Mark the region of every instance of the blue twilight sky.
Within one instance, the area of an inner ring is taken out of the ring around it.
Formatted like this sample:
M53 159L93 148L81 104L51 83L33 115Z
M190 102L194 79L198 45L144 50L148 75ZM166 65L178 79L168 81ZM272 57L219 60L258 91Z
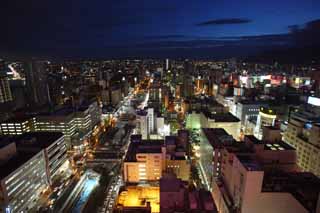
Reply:
M221 51L232 55L239 45L245 49L261 49L272 46L289 46L296 42L289 30L289 26L299 31L301 35L310 23L312 30L319 27L320 11L320 0L189 0L119 0L115 1L101 0L11 0L2 0L0 10L0 17L2 24L0 34L0 54L38 56L45 55L52 56L83 57L94 56L105 57L150 56L158 57L166 55L173 56L179 56L182 51L194 52L195 56L201 52L205 54L220 55L216 52Z

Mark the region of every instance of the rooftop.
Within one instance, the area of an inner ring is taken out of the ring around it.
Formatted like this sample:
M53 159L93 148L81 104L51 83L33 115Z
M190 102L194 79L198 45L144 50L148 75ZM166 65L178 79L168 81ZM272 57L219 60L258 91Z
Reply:
M24 115L19 115L21 116L16 116L8 119L1 123L21 123L27 121L32 118L32 116Z
M260 140L253 135L245 135L245 140L248 140L254 144L263 144L263 142L264 141Z
M202 128L202 130L210 144L215 147L216 146L224 145L229 144L233 144L231 143L236 142L233 137L226 132L223 128Z
M286 143L282 141L278 141L280 142L272 143L266 143L264 149L267 150L277 151L292 150L296 150L293 147Z
M143 140L140 142L131 142L128 149L125 159L126 162L136 162L136 154L141 153L161 153L162 151L162 149L161 149L164 144L164 140Z
M4 162L1 162L0 165L0 179L2 180L24 164L25 163L31 159L35 154L33 153L28 153L18 152L15 156Z
M216 107L218 106L223 108L224 106L218 102L213 98L211 97L202 96L200 97L193 97L189 100L186 100L186 102L197 103L201 103L205 104L209 106L213 106Z
M237 155L237 157L243 166L249 171L263 171L262 167L257 160L255 160L252 156L246 155L239 155L241 154Z
M259 100L258 101L256 100L241 100L237 103L240 103L244 105L260 105L258 106L263 105L268 105L268 102Z
M57 140L63 136L63 134L59 132L28 132L30 133L25 133L21 135L14 137L13 139L17 146L18 151L20 149L31 148L35 150L39 150L39 151L48 147Z
M266 173L263 180L262 192L284 192L291 193L308 211L312 212L316 212L320 191L320 179L311 173L303 172L287 173L278 171L276 172Z
M280 130L280 128L275 126L263 126L263 128L271 130Z
M227 113L212 113L206 110L203 110L202 112L206 117L215 121L216 122L240 122L240 120L229 112Z
M147 186L144 187L140 186L129 186L125 188L125 190L120 193L118 199L118 205L122 205L124 207L145 207L147 206L147 202L150 202L151 208L151 212L160 212L160 205L159 207L160 199L160 192L159 187L155 187ZM141 212L138 209L134 212Z
M264 145L264 149L267 150L279 151L286 150L294 150L294 148L288 144L282 141L277 141L273 142L262 140L257 139L255 136L251 135L245 135L245 141L249 141L255 145Z
M166 136L165 139L165 144L168 145L175 145L177 140L177 137L175 136Z
M182 180L177 178L173 175L166 175L166 176L160 179L160 192L179 192L180 190L180 189L184 188L184 184L185 184Z

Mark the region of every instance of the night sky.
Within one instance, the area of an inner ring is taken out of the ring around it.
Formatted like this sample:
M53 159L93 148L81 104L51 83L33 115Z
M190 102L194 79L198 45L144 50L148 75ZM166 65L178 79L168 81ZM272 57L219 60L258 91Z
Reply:
M320 14L320 0L270 0L266 1L254 0L218 0L196 0L192 1L180 0L129 0L125 1L119 0L114 1L102 0L2 0L0 10L1 27L0 40L0 55L75 57L133 57L138 56L161 57L234 56L253 53L262 50L303 45L307 46L319 44Z

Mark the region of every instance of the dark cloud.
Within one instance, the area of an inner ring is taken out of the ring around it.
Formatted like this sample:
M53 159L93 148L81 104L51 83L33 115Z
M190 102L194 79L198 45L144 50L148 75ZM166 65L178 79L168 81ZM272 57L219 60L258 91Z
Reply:
M288 26L290 33L294 39L295 45L298 46L319 46L320 44L320 39L319 41L320 35L320 19L316 19L316 20L311 21L301 26L297 25L294 25Z
M207 26L224 25L241 24L245 24L253 22L252 21L251 19L237 18L227 18L225 19L216 19L203 22L196 24L196 26Z

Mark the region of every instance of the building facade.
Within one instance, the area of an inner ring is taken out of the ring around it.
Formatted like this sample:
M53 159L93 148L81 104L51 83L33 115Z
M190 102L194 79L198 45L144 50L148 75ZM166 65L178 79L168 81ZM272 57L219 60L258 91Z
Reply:
M35 155L30 155L26 154L18 156L13 157L4 165L0 166L1 170L1 188L0 192L1 196L1 212L26 212L33 207L36 203L41 193L48 185L46 170L46 165L44 156L44 152L40 152ZM10 164L15 166L14 167L8 168Z
M0 73L0 103L4 103L8 102L13 101L13 99L10 87L9 81L6 76L1 76L2 74Z
M284 141L296 148L298 157L297 162L303 171L313 172L316 176L320 177L320 158L319 154L320 150L320 115L313 111L308 111L303 109L295 113L291 114L288 124L287 129L284 134Z

